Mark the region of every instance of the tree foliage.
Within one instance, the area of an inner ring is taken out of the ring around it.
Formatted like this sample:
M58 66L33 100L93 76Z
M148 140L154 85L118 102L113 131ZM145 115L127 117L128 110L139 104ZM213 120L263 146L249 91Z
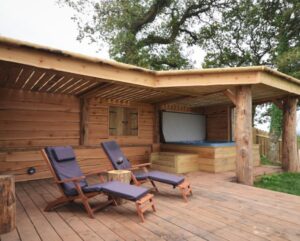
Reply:
M299 0L259 0L255 1L251 0L242 0L237 2L234 6L225 10L222 14L221 18L210 26L202 29L203 44L208 53L206 56L204 66L207 67L233 66L258 65L267 65L277 67L288 74L299 74L299 58L300 36L300 4Z
M79 39L88 38L92 41L97 41L101 40L109 43L110 49L110 57L118 61L133 64L152 69L179 69L193 67L186 49L187 46L198 45L199 35L203 26L208 25L215 14L221 12L225 7L229 7L230 0L150 0L146 1L124 0L103 0L99 1L89 0L61 0L59 1L75 9L78 13L73 17L78 24L79 30ZM92 17L87 19L87 14Z
M275 31L274 27L267 23L267 20L263 18L262 6L251 0L246 0L242 1L237 1L232 7L225 10L222 14L220 19L214 22L209 26L202 29L201 36L202 44L207 51L207 53L203 67L227 67L257 65L267 65L271 64L271 58L275 41Z

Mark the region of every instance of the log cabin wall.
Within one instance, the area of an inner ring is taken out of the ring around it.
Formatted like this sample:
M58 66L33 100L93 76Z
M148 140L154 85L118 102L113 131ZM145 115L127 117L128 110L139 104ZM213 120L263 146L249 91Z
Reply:
M79 145L79 133L80 111L78 98L73 96L32 92L19 90L5 89L0 89L0 148L37 147L48 145Z
M154 133L153 134L154 126L154 106L149 104L124 102L113 100L108 100L97 98L93 98L88 100L87 107L87 130L84 131L88 133L88 145L96 145L103 141L110 139L116 140L119 144L124 145L152 145ZM138 111L138 136L109 136L109 107L111 106L125 107L132 108L136 108Z
M190 113L199 113L203 114L203 108L192 108L184 105L174 104L165 104L160 106L160 110L165 111L175 112Z
M0 174L14 174L17 181L22 181L46 178L51 177L45 162L41 157L40 148L51 145L72 145L75 149L79 163L84 173L88 172L97 168L102 170L107 169L113 169L105 154L100 147L100 142L107 140L114 139L120 143L124 152L133 163L140 163L147 162L152 149L153 137L153 106L146 104L126 104L115 101L92 99L88 101L88 145L84 146L79 146L80 138L80 99L73 96L41 93L26 91L7 89L0 89ZM139 124L138 136L122 137L108 136L108 110L109 106L128 106L138 108L138 126ZM27 169L34 166L36 173L32 175L27 174Z
M206 115L206 139L209 141L230 141L231 137L231 122L230 117L231 119L230 107L226 106L216 106L212 107L208 107L204 108L204 115Z

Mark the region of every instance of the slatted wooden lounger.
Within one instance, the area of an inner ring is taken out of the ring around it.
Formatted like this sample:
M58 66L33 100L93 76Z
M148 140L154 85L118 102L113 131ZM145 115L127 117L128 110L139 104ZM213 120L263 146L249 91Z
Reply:
M135 184L139 186L146 181L150 181L157 192L158 190L157 186L155 185L155 181L170 185L172 185L175 189L177 186L180 190L183 198L186 202L188 201L187 196L192 194L191 184L182 176L175 175L164 172L158 171L148 171L147 167L151 165L151 163L146 163L132 166L129 160L125 156L121 150L118 144L114 141L109 141L107 142L102 142L101 144L105 152L112 163L115 169L125 169L133 171L132 178ZM142 169L142 172L133 172L138 169Z
M94 212L114 202L114 198L123 198L135 202L136 206L137 212L143 222L144 222L144 216L143 214L147 209L152 208L155 212L155 208L153 200L153 195L148 193L148 189L127 184L115 181L109 182L104 182L103 173L98 171L88 174L97 174L100 179L100 183L91 185L88 185L86 178L81 171L76 159L74 151L70 146L64 147L47 147L42 150L42 154L54 178L56 184L57 184L62 195L46 206L45 211L49 211L57 207L71 202L77 199L82 202L90 218L94 218ZM103 204L98 205L92 208L87 200L101 193L107 195L112 199Z

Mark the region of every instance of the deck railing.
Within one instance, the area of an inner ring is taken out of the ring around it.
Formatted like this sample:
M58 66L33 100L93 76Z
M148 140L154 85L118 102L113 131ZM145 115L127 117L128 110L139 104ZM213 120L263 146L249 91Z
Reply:
M259 147L260 155L267 156L268 152L269 152L270 142L270 137L268 132L253 128L253 143L255 144L259 144ZM278 152L279 160L281 160L282 154L282 139L280 138L277 145L278 145L278 149L277 147Z

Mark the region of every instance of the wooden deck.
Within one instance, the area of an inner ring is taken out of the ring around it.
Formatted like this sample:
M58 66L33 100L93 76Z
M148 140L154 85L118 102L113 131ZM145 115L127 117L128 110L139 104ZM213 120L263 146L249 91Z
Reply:
M233 173L220 174L216 175L198 172L189 175L189 179L192 183L194 194L189 203L184 203L176 190L164 185L159 185L161 192L155 196L157 208L157 213L146 213L146 223L141 224L134 210L134 205L130 202L118 207L110 207L97 213L95 219L90 219L78 204L67 205L52 212L43 212L46 202L51 200L58 195L58 191L51 180L43 180L20 183L16 184L17 202L17 230L1 236L1 241L25 240L23 241L48 240L52 241L59 240L68 240L72 241L81 240L163 240L228 240L232 241L251 240L300 240L300 197L270 191L237 184L229 181L232 177Z

